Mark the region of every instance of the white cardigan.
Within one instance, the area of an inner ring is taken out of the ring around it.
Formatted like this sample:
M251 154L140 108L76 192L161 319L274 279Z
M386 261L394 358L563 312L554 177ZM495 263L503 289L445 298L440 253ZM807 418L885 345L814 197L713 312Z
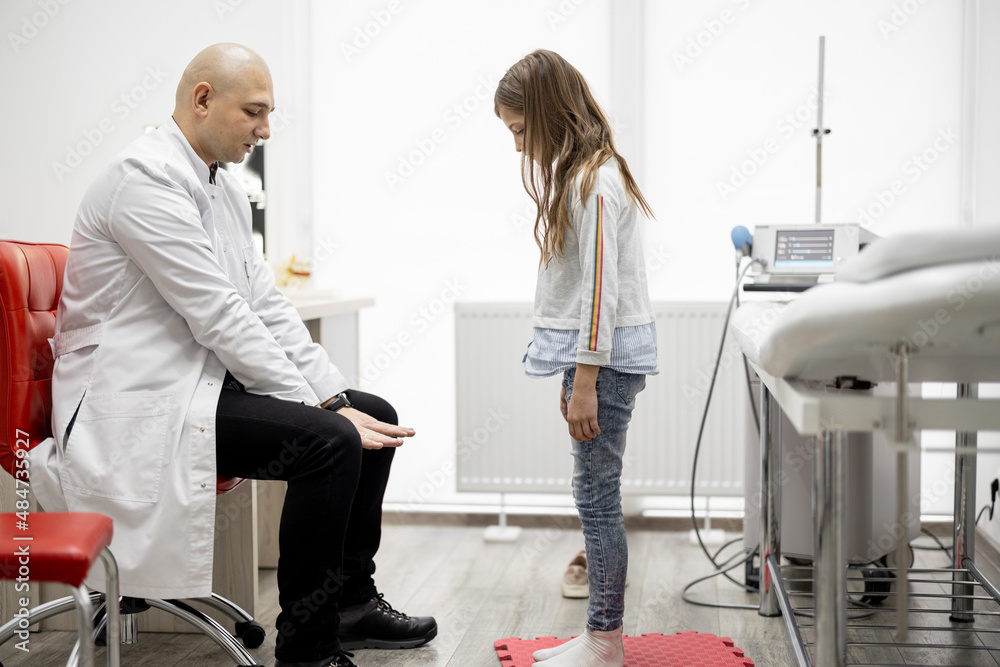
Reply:
M600 167L592 189L584 201L579 195L581 176L576 177L571 215L571 226L565 232L562 256L548 260L539 270L536 286L533 324L535 328L561 330L580 330L577 362L601 366L610 365L615 328L641 326L654 321L647 283L641 225L636 206L623 186L616 160L610 159Z

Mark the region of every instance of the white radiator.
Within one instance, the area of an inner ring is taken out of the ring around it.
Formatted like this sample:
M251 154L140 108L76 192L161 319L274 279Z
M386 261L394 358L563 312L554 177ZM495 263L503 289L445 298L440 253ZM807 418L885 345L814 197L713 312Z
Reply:
M568 492L571 487L572 461L568 431L559 411L560 375L542 380L526 378L521 361L532 331L530 304L456 303L457 396L457 490L465 492ZM655 303L660 375L648 377L646 389L640 393L629 430L622 489L624 493L634 495L684 495L690 493L691 468L696 438L725 315L725 303ZM699 496L743 496L743 464L749 399L737 346L727 339L700 455L696 491Z

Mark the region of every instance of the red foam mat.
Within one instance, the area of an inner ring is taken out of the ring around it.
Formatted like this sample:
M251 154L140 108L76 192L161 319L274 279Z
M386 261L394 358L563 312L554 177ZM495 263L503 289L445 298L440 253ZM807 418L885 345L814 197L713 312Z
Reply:
M754 661L745 657L742 650L735 647L732 639L694 632L685 632L672 635L646 634L636 637L624 636L625 667L662 667L668 665L678 667L753 667ZM568 640L552 637L542 637L532 640L509 638L496 641L494 645L502 667L529 667L534 664L532 657L533 652L558 645Z

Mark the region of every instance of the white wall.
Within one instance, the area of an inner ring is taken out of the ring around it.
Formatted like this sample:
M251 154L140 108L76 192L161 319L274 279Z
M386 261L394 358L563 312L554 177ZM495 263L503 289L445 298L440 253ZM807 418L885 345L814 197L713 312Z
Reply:
M979 146L977 153L976 172L977 196L976 201L977 225L1000 225L1000 153L996 149L1000 144L1000 126L993 121L1000 116L1000 80L997 75L1000 70L1000 43L995 38L1000 21L1000 3L995 0L981 0L976 3L979 7L979 32L978 71L976 94L977 133Z
M0 76L4 89L4 102L0 109L0 127L4 127L4 158L0 163L0 175L5 209L0 223L0 237L68 243L79 200L103 165L144 131L144 126L162 124L172 113L176 86L183 68L198 51L214 42L235 41L249 45L263 55L272 69L279 106L268 169L290 160L284 153L308 142L296 105L302 94L297 89L294 57L308 4L299 0L279 4L258 0L176 0L162 6L125 0L5 0L0 5ZM280 176L287 170L275 169L273 183L269 183L271 214L278 219L301 219L298 202L309 201L310 179L290 183ZM276 251L292 246L295 226L276 226L273 240Z

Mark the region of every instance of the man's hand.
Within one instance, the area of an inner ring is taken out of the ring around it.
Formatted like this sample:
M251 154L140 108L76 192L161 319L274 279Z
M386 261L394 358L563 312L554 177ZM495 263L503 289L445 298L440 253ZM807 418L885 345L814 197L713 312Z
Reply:
M360 435L363 448L368 449L380 449L384 447L397 447L403 444L403 438L415 436L415 429L385 423L377 420L369 415L351 407L342 407L337 413L349 419L356 427Z
M577 364L572 395L565 415L569 428L569 432L572 438L582 442L589 441L601 433L598 421L598 404L596 388L596 383L599 367L585 364ZM562 402L565 402L565 391L562 396Z
M562 386L560 394L560 410L563 417L568 423L568 405L566 399L566 388Z

